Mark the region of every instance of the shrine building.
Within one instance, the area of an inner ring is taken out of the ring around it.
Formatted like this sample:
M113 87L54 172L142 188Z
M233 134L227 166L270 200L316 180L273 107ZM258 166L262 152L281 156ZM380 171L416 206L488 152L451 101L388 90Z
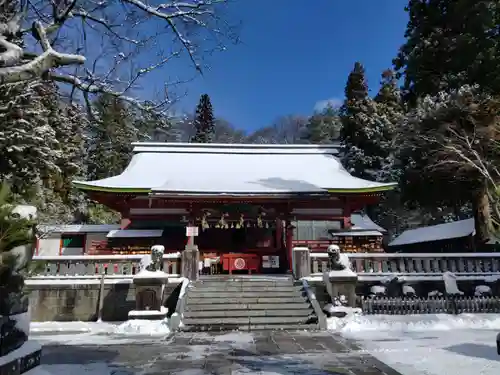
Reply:
M292 248L297 242L297 227L306 222L313 222L317 232L347 233L352 229L351 214L377 202L383 193L394 188L396 183L378 183L351 176L341 165L337 157L339 147L330 145L266 145L242 144L149 143L134 143L133 156L129 164L120 175L94 181L74 181L75 186L88 194L89 198L119 212L122 216L120 229L109 232L105 242L96 244L96 251L104 254L115 253L146 253L153 244L163 245L168 253L182 251L186 244L187 228L198 228L195 242L200 252L200 258L205 262L223 263L224 257L235 254L258 264L258 272L284 272L291 269ZM305 238L302 230L301 240L316 240L319 238Z

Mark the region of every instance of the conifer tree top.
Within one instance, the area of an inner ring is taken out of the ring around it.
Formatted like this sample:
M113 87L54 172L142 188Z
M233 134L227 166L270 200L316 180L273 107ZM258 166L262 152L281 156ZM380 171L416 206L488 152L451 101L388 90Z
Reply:
M201 95L199 103L196 109L195 117L194 121L195 135L192 137L191 142L196 143L208 143L212 142L214 136L215 130L215 122L212 105L208 94Z

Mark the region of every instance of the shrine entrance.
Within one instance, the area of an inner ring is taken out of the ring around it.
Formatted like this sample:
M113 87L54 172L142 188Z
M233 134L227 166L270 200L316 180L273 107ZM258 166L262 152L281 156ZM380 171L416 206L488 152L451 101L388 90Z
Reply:
M277 216L275 208L265 208L261 206L241 203L219 205L213 208L203 208L193 223L199 227L198 235L194 241L200 252L200 273L205 275L216 274L240 274L283 273L288 269L287 264L285 240L283 233L283 223Z

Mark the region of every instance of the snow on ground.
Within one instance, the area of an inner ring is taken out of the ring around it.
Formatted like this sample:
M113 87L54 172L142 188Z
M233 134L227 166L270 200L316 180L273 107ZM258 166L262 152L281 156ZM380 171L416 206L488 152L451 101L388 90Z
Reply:
M148 320L135 319L120 323L96 322L31 322L30 332L30 336L44 344L85 345L122 344L134 343L140 340L156 339L166 337L170 332L168 319L158 320Z
M464 314L457 316L443 315L419 315L401 316L379 315L373 316L351 315L344 319L329 318L329 329L344 336L358 340L363 348L380 360L405 375L440 375L444 374L465 375L498 375L500 371L500 356L496 351L496 337L500 329L500 314Z
M26 375L66 375L70 374L75 375L108 375L115 374L119 375L119 372L113 371L116 370L110 367L105 363L98 363L78 364L44 365L39 366L23 374Z

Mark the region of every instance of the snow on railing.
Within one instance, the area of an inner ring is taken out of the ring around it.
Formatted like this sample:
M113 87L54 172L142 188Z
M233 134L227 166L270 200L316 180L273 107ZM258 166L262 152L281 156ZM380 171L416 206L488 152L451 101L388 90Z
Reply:
M143 255L72 255L70 256L34 256L33 261L39 265L33 277L47 277L96 276L104 274L117 277L130 276L139 272L140 261ZM178 253L164 254L163 259L163 271L173 276L180 276L181 255Z
M353 270L364 280L377 279L392 274L397 274L406 275L414 277L439 277L445 272L451 272L457 275L466 277L494 275L500 274L500 253L380 253L349 253L348 256L351 262ZM329 270L328 253L311 253L311 270L312 274L318 274Z

